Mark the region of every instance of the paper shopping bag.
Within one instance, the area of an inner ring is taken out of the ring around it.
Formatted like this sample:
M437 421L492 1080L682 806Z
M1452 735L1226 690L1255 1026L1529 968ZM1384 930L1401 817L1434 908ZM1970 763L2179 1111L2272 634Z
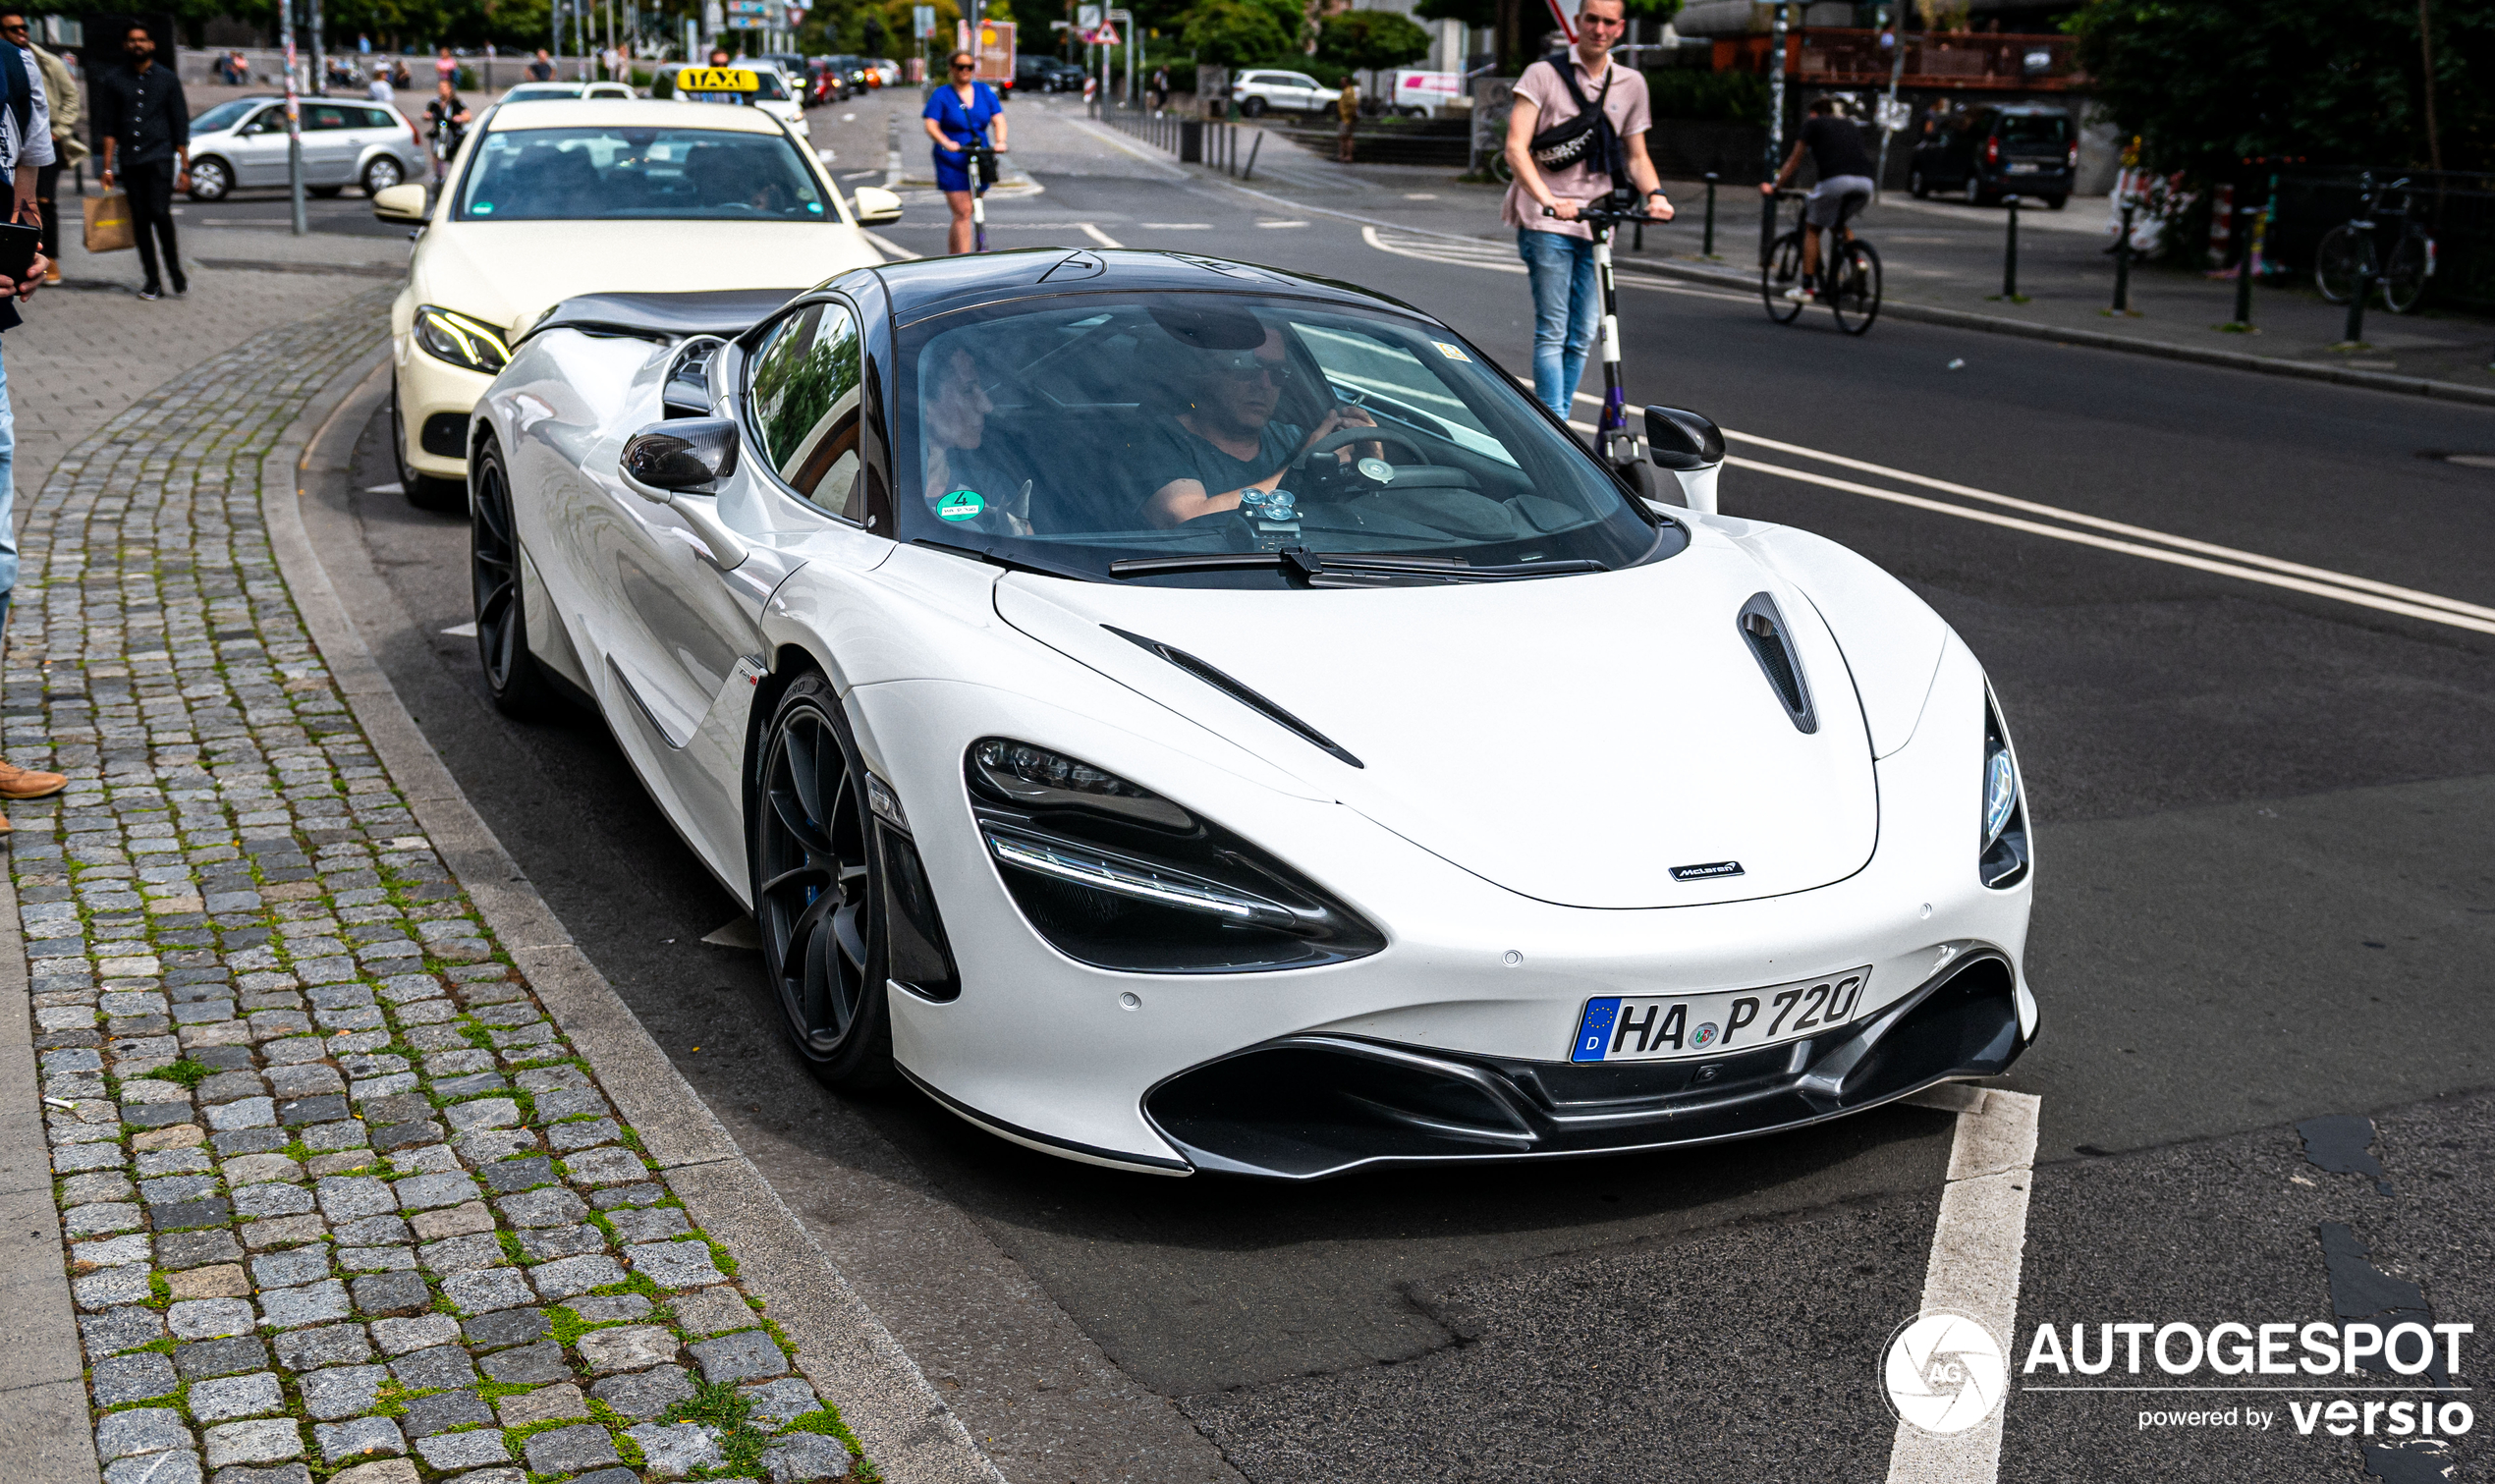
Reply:
M91 254L132 248L136 245L128 197L125 192L115 190L88 196L83 203L83 234L85 250Z

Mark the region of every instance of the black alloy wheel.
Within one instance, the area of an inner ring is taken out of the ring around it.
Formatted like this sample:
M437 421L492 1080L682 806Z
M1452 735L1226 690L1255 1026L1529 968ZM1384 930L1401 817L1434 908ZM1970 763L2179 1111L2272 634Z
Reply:
M498 444L489 440L476 452L475 505L471 526L471 575L474 621L480 662L492 700L500 712L524 720L544 714L556 697L528 648L522 582L522 569L507 469Z
M393 465L399 475L403 493L410 503L419 509L440 513L448 513L466 509L468 491L463 483L420 473L414 468L408 459L409 439L394 370L389 391L390 436Z
M1267 102L1262 96L1250 95L1241 100L1240 111L1244 117L1250 119L1261 117L1267 110Z
M822 675L809 673L797 678L776 706L762 747L750 804L753 897L767 973L777 992L789 1040L811 1074L828 1086L855 1091L884 1085L893 1078L886 982L887 949L879 854L865 797L863 768L839 698Z

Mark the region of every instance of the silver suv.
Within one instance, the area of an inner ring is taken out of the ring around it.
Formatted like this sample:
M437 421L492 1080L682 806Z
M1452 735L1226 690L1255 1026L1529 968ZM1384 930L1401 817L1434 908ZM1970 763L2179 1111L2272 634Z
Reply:
M359 185L369 194L425 175L427 159L423 143L406 118L394 106L366 100L305 98L300 101L305 180L314 195L334 196L350 185ZM247 97L220 103L191 122L191 199L202 202L219 201L238 189L288 185L288 133L282 97Z
M1230 95L1241 114L1251 119L1270 111L1311 114L1333 107L1339 94L1305 74L1266 69L1250 69L1233 82Z

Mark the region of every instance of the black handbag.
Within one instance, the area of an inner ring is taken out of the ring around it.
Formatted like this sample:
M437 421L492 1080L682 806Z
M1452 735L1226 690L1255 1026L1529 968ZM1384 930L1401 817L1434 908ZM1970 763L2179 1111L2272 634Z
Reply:
M1534 134L1528 142L1528 151L1538 168L1557 169L1583 162L1607 169L1611 167L1609 141L1611 131L1602 108L1617 75L1608 74L1603 87L1590 104L1578 84L1567 53L1557 53L1543 61L1555 69L1579 110L1570 118ZM1588 158L1588 152L1599 148L1599 158Z

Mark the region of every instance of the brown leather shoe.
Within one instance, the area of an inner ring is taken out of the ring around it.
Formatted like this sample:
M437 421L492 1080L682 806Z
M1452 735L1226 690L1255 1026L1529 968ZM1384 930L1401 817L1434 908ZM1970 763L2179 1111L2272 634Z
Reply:
M63 790L68 780L64 775L22 768L0 761L0 798L24 800L46 797Z

